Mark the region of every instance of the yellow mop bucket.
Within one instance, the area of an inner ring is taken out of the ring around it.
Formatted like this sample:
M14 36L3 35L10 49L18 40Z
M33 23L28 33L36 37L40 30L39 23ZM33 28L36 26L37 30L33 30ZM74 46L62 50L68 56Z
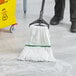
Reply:
M4 28L8 26L16 24L16 0L0 0L0 28Z

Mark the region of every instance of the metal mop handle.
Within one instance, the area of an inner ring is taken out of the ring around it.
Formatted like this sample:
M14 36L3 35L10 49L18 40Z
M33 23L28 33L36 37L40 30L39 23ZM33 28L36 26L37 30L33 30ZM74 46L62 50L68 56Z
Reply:
M45 0L42 1L42 6L41 11L45 10L44 9Z
M43 15L44 6L45 4L45 0L42 0L42 4L40 14L39 19L42 19Z

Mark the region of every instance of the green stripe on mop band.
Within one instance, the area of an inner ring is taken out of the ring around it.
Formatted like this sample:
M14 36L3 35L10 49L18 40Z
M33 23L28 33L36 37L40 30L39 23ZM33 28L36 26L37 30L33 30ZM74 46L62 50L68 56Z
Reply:
M26 45L24 46L35 47L52 47L49 45Z

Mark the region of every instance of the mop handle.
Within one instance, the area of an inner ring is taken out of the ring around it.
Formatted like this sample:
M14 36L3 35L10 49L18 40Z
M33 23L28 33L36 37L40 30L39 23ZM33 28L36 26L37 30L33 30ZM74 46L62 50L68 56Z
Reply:
M45 10L44 9L45 0L43 0L42 3L41 11Z
M45 0L42 0L42 4L40 14L39 19L41 20L43 17L43 12L44 8ZM42 22L38 23L41 24L41 23Z

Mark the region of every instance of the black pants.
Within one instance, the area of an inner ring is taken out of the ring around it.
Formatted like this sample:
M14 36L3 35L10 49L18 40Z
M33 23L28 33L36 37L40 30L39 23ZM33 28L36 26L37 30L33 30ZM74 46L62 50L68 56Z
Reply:
M55 0L55 14L57 17L62 18L64 13L65 5L65 0ZM76 0L70 0L70 20L72 21L76 21Z

